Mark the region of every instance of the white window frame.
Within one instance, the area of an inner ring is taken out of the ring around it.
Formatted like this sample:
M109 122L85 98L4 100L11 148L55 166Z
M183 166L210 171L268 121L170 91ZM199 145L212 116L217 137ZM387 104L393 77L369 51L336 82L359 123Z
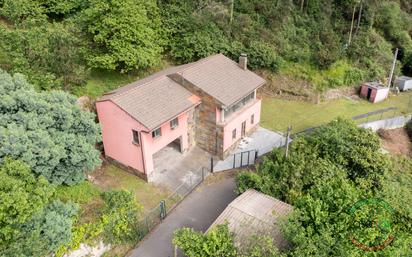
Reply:
M175 118L170 121L170 126L172 130L176 128L176 126L177 128L179 124L178 117Z
M162 133L161 135L161 129L160 127L152 131L152 138L156 139L157 138L161 137Z

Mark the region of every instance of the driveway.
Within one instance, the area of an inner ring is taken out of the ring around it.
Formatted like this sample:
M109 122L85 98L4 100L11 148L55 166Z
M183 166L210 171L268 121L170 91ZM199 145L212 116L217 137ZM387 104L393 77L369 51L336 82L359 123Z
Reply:
M226 159L219 161L215 164L213 168L214 172L227 170L233 168L234 158L233 154L247 151L258 150L258 156L261 156L271 151L275 148L283 146L285 144L286 138L279 133L265 129L266 128L259 127L253 134L243 140L235 150ZM249 157L251 161L254 161L254 151ZM238 155L235 161L240 162L239 156ZM243 156L247 157L248 155Z
M236 198L234 178L230 178L226 178L210 184L204 183L200 186L178 205L175 210L171 212L161 224L154 230L147 237L138 247L129 253L128 257L172 257L174 253L174 248L172 244L173 233L176 229L184 227L189 227L205 232L208 228L227 206L230 202Z
M191 176L194 180L194 176L201 176L200 168L205 167L210 167L210 154L196 146L195 146L187 152L182 153L172 144L170 144L154 155L154 170L152 180L154 184L165 186L171 191L173 191L183 183L187 183L187 181Z

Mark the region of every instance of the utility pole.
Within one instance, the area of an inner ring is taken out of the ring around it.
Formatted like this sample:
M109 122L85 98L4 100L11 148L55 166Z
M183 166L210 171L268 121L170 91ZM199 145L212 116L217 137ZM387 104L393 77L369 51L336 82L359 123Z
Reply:
M360 7L358 16L357 25L355 33L356 34L358 33L360 26L361 19L362 15L363 7L363 0L361 0L360 3Z
M392 84L393 75L395 70L397 58L398 53L399 49L397 48L396 48L394 56L394 60L393 61L391 70L388 83L388 88L390 88Z
M301 0L301 11L303 11L304 5L305 0Z
M352 39L352 35L354 24L355 15L356 9L356 4L355 4L353 9L352 16L351 26L350 31L348 43L348 47L351 43Z
M286 136L286 146L285 155L287 159L288 156L289 149L290 137L292 129L292 126L288 126L288 128Z
M230 11L230 19L229 24L232 25L233 19L234 5L234 0L231 0Z

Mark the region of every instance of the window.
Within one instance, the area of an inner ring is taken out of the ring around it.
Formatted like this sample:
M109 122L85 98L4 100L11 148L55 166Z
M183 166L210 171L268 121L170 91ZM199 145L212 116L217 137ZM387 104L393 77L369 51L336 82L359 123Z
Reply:
M140 144L139 137L139 132L135 130L132 130L133 138L133 143L138 145Z
M153 131L152 132L152 138L157 138L161 136L161 128L159 128Z
M255 93L254 91L242 99L238 102L233 105L228 107L225 112L226 117L229 117L230 115L238 110L255 98Z
M232 139L236 139L236 130L235 128L232 132Z
M251 122L250 120L251 124L254 124L254 114L252 114L251 117Z
M178 118L176 118L170 121L170 125L171 129L173 129L177 127L178 125Z

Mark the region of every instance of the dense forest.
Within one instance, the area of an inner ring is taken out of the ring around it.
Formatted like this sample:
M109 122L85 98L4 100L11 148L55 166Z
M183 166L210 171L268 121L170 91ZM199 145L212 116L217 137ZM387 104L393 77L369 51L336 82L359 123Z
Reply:
M412 74L412 2L408 0L201 0L103 0L61 0L0 0L0 68L12 73L21 72L39 89L61 88L66 90L84 85L87 81L91 71L100 70L128 73L155 67L165 60L174 64L189 62L219 52L223 53L235 59L243 52L250 56L250 67L266 74L285 74L308 82L313 88L321 91L328 88L355 84L362 80L383 79L388 76L394 49L400 48L397 73Z

